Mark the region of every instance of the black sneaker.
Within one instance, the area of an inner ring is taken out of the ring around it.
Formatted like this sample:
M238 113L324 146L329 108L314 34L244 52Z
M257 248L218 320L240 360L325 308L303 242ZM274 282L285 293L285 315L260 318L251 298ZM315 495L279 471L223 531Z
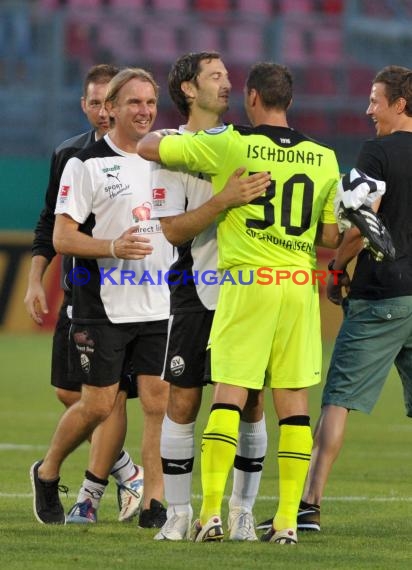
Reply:
M59 478L53 481L44 482L39 479L38 472L39 467L43 461L36 461L31 467L30 472L30 476L34 495L33 506L34 515L39 522L45 524L65 524L65 516L64 509L59 497L59 491L68 493L68 488L64 486L59 486Z
M142 510L139 517L139 528L161 528L165 523L167 519L167 513L166 509L162 504L162 503L152 498L150 504L150 508Z
M312 505L305 503L301 501L298 512L297 517L297 529L301 531L311 531L320 532L320 507L316 505ZM255 526L256 530L264 530L266 531L273 527L272 526L273 518L261 522Z
M312 505L307 503L301 502L298 512L297 517L297 526L298 530L303 531L313 531L320 532L320 507L317 505Z
M273 517L260 523L255 526L255 529L258 530L267 530L271 528L272 528L273 518Z

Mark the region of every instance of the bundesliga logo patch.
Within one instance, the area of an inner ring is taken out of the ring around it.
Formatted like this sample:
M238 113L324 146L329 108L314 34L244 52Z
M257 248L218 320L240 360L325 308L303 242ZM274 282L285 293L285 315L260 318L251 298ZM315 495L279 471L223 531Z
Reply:
M70 186L66 185L62 185L59 192L59 199L60 203L64 203L68 197L70 189Z
M166 189L164 188L156 188L152 189L152 197L153 205L156 207L160 207L164 206L166 198Z

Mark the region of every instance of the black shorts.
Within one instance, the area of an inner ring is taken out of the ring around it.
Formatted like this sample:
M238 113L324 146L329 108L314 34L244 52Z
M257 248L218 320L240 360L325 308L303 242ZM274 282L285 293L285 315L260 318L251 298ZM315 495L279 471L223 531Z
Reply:
M65 292L62 304L59 312L53 337L52 350L51 375L51 383L54 387L76 392L81 392L83 380L83 372L75 371L69 364L70 328L71 324L71 320L68 315L68 310L71 311L72 298ZM133 371L131 360L124 362L119 389L128 392L128 399L139 397L138 396L136 377Z
M51 368L51 384L55 387L71 391L81 392L81 378L76 378L73 374L69 373L69 342L71 321L67 312L71 304L71 298L65 293L62 305L59 312L53 337Z
M162 378L174 385L186 388L201 387L210 382L210 351L207 349L214 311L208 311L180 313L170 316L169 322L167 348Z
M142 374L160 376L164 360L167 335L167 320L127 324L72 324L70 335L70 373L82 379L82 384L102 387L112 385L118 382L125 373L131 373L132 378Z

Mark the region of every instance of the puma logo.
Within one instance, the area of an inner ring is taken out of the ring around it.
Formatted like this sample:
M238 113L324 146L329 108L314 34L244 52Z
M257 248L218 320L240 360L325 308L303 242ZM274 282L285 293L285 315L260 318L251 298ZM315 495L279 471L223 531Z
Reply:
M169 467L173 467L181 469L182 471L186 471L188 466L190 463L190 461L186 461L185 463L180 464L172 462L169 461L168 464Z

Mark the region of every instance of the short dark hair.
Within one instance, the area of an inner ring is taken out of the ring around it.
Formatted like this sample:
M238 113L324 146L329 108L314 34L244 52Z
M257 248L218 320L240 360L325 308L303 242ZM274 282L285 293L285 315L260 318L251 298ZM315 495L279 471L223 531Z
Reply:
M113 65L109 64L98 64L90 68L84 80L83 87L83 96L86 97L89 84L94 83L101 84L108 83L120 70L119 68Z
M173 65L169 73L168 82L169 94L181 114L186 118L189 116L190 108L190 104L181 88L182 83L186 81L192 81L197 85L197 77L200 72L200 63L205 60L210 61L214 59L221 59L220 53L213 51L205 52L187 53L180 57Z
M286 111L292 101L293 83L292 76L288 68L282 65L271 62L260 62L253 65L250 70L246 82L246 87L248 94L253 88L259 94L264 108L274 108Z
M412 116L412 70L402 66L390 65L392 66L387 66L380 70L374 78L372 83L383 83L385 86L385 95L390 105L394 104L401 97L406 100L405 114L408 116Z

